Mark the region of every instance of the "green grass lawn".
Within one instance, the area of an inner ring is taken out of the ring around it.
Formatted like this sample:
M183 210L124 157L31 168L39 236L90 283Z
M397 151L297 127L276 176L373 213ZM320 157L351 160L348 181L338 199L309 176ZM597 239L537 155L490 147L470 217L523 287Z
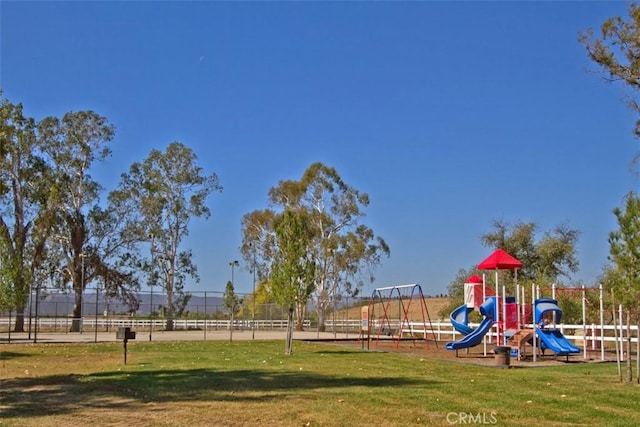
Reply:
M101 425L146 426L275 425L298 426L413 425L465 425L478 424L554 426L561 425L640 425L640 386L618 383L616 364L607 363L572 363L559 366L503 369L430 359L427 351L424 356L364 351L329 344L294 342L294 355L284 356L284 342L243 341L239 342L207 341L203 342L155 343L133 342L129 344L128 364L124 365L122 344L32 345L1 345L0 426L38 426Z

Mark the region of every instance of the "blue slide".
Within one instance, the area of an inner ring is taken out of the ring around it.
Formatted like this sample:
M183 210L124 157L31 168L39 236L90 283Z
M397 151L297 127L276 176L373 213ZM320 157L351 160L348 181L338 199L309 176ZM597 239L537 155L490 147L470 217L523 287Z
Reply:
M558 355L563 355L576 354L581 352L580 348L571 343L558 329L550 329L536 328L536 333L541 341L541 345L543 349L549 349ZM539 325L544 325L544 315L548 313L552 313L556 322L560 322L562 318L562 311L557 304L557 300L549 298L541 298L534 301L534 321Z
M468 326L468 315L474 308L467 307L466 304L457 308L452 312L450 316L450 320L452 325L457 331L463 335L467 335L473 332L474 329Z
M543 347L549 349L558 355L563 355L576 354L581 352L581 349L570 342L567 339L559 330L555 329L546 330L544 329L536 329L536 333L541 340Z
M455 350L473 347L479 345L486 334L491 328L494 322L496 298L492 297L486 300L479 308L481 313L484 317L479 326L474 330L459 341L446 343L446 349L451 350Z

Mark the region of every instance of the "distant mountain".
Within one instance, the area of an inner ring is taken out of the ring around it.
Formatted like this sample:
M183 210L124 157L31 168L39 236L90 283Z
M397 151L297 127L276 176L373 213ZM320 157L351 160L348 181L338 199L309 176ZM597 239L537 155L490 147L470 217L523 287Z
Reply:
M73 294L58 293L51 293L44 296L38 302L38 312L39 316L71 316L75 302L75 298ZM195 312L213 314L217 312L224 312L223 301L223 297L213 296L198 296L192 295L187 306L186 310L190 312ZM161 293L138 293L137 298L139 302L139 307L135 314L141 316L149 316L151 309L152 303L156 314L160 307L166 305L166 297ZM98 313L103 315L108 305L109 312L117 314L127 314L130 308L125 304L117 300L111 300L107 301L102 294L98 294ZM83 298L83 312L85 316L96 312L96 292L91 293L87 292ZM32 313L35 313L36 300L32 304Z

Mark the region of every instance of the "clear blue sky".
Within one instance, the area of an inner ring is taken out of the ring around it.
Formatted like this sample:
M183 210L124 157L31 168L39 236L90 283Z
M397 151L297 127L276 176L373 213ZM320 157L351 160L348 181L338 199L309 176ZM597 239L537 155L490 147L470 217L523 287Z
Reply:
M542 232L564 222L582 232L578 246L581 271L574 277L592 283L604 264L608 253L607 236L617 226L611 211L629 190L639 188L638 178L632 175L629 164L640 143L630 133L636 116L624 105L622 87L606 84L593 69L577 39L578 30L599 26L607 17L626 14L626 2L23 2L1 1L1 85L8 100L24 103L26 112L38 119L72 110L91 109L107 117L117 128L112 157L93 174L110 190L133 161L142 161L153 147L162 150L173 140L192 146L205 170L218 174L224 190L208 199L213 214L209 221L195 221L184 247L193 249L202 281L188 290L223 290L231 275L229 261L240 258L240 219L245 213L266 207L268 190L282 179L298 179L311 163L319 161L336 168L345 181L371 196L365 222L389 243L393 255L378 269L375 287L418 282L428 294L443 293L459 269L477 264L492 252L480 244L479 235L490 230L492 219L537 222ZM242 266L234 272L237 292L251 292L251 274Z

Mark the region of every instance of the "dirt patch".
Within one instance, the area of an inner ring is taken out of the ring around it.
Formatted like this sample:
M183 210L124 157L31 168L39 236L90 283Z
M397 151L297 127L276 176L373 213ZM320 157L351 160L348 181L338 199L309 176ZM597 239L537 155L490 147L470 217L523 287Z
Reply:
M369 343L358 340L342 341L335 341L334 344L353 348L357 348L374 351L401 353L422 358L435 359L468 364L504 367L497 361L493 351L495 344L487 344L486 353L483 345L456 351L446 349L446 342L437 342L430 340L426 342L422 340L403 339L398 341L388 337L377 339L373 336ZM566 356L557 356L548 354L540 355L534 364L531 353L521 361L514 357L510 357L510 367L533 367L561 365L567 363L591 363L600 361L593 358L584 359L582 354L570 356L567 360Z

